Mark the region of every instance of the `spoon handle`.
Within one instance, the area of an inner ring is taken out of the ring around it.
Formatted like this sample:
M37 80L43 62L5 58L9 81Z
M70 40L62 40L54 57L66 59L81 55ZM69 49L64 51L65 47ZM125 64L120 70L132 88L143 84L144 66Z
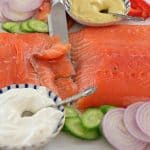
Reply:
M96 88L94 87L90 87L84 90L85 91L80 92L77 94L65 99L59 103L51 106L52 108L53 106L56 107L70 103L72 103L76 101L81 98L88 96L92 94L96 91Z
M144 18L140 17L136 17L122 14L114 13L109 12L108 14L114 15L115 16L120 17L126 20L130 20L139 21L144 21Z

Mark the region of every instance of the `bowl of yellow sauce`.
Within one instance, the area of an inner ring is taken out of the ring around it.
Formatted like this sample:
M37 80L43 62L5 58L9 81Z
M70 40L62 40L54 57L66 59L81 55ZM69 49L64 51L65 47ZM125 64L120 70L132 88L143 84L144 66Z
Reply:
M66 9L67 13L75 20L79 23L84 25L95 26L100 26L111 25L116 23L122 20L123 18L118 16L112 15L114 14L118 14L127 15L130 9L130 1L128 0L64 0L64 2Z

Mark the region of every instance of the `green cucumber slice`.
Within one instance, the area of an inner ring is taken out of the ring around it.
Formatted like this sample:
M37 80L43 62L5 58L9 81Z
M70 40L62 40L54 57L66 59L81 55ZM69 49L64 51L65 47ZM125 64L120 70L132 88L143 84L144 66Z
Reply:
M79 117L79 115L76 109L70 106L66 106L65 109L65 116L66 120L68 118L76 117ZM66 127L66 121L63 128L63 131L69 132L68 131Z
M102 110L103 114L106 114L109 110L117 108L114 106L108 105L104 105L99 108L101 112Z
M11 28L14 26L18 25L18 23L14 22L6 22L2 24L2 28L6 31L11 32Z
M10 32L13 33L23 33L20 28L20 24L16 24L18 25L15 25L10 28Z
M47 33L49 31L48 28L48 24L42 21L38 20L31 19L33 20L29 20L28 24L31 29L36 32L40 32Z
M99 126L103 118L103 114L100 110L99 112L99 109L95 108L90 108L86 110L82 115L81 120L84 127L88 129L94 129L99 128Z
M78 117L79 115L76 109L70 106L66 106L65 109L65 117L67 118L74 117Z
M35 31L31 29L28 24L29 23L29 19L28 21L22 22L20 26L21 30L24 32L33 32Z
M75 118L70 118L66 119L66 123L65 124L68 131L73 135L82 139L89 140L94 140L98 138L99 138L99 131L97 130L88 130L82 126L82 123L80 118L78 117L73 117Z

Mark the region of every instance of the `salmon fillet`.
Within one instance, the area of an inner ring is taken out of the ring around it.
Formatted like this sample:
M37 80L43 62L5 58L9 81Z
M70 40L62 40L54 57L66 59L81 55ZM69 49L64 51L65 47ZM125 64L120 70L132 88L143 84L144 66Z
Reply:
M86 98L82 99L77 102L77 106L81 109L89 107L99 106L105 104L125 107L126 106L137 101L143 101L150 100L150 26L139 26L121 25L117 26L98 28L86 28L82 30L77 33L70 34L70 41L72 45L71 55L76 69L75 81L78 86L79 92L91 86L95 86L97 89L96 93Z
M74 94L77 92L77 87L71 78L76 74L74 68L68 56L70 49L70 44L63 44L58 37L49 37L48 35L35 33L31 34L18 34L0 33L0 88L16 83L18 84L23 83L36 84L45 86L59 95L60 97L65 98ZM64 85L69 88L65 88ZM62 89L64 89L63 91L62 93Z
M16 73L16 67L12 64L15 64L16 54L16 50L14 45L13 44L15 40L15 36L11 36L11 34L7 33L9 34L4 34L2 33L0 37L0 82L1 80L0 84L2 87L9 84L12 84L15 78L15 76L14 76Z

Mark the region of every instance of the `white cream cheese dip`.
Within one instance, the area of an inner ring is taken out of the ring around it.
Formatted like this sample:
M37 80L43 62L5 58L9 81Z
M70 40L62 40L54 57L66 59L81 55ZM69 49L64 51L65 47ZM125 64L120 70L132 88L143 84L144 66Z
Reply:
M46 107L48 106L55 103L46 95L46 88L43 87L36 90L31 88L13 89L7 91L0 95L0 145L3 146L13 147L18 146L28 146L32 145L37 144L42 141L45 141L46 139L54 136L53 133L56 129L60 121L64 114L60 111L56 109L51 107ZM31 116L26 116L22 117L22 113L25 111L29 111L33 113L33 115Z

